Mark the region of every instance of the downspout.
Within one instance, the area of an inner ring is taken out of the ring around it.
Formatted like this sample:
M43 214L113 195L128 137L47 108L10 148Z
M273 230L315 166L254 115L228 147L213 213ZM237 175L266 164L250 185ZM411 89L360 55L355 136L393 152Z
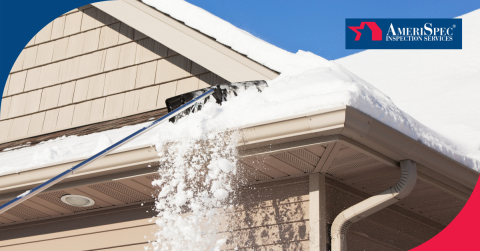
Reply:
M349 227L354 223L382 209L399 201L409 195L416 183L417 176L416 163L410 160L404 160L400 162L401 170L401 177L397 184L377 195L371 197L345 210L336 217L331 228L331 251L347 251L346 233Z

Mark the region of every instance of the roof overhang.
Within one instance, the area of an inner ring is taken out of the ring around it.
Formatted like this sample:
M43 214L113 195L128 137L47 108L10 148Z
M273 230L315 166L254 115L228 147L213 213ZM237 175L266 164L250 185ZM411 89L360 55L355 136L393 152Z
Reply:
M280 74L260 64L224 45L216 41L210 37L147 5L137 0L119 0L117 1L105 1L94 3L92 5L114 17L155 40L174 50L206 68L225 79L231 82L236 82L254 80L270 80L275 78Z
M473 170L407 136L354 108L347 106L335 108L287 118L280 120L265 122L256 125L252 125L242 128L242 136L244 141L240 147L244 155L285 149L293 145L308 144L308 142L338 140L390 166L399 167L399 160L410 159L420 165L419 170L430 176L436 173L440 174L455 182L473 190L480 174Z
M467 167L439 153L370 117L354 108L343 106L335 108L251 125L240 128L241 141L238 147L240 154L240 158L247 158L252 156L273 154L311 145L326 144L338 142L370 157L388 166L398 169L400 160L410 159L416 162L421 178L434 182L437 186L466 199L474 189L479 174ZM74 185L78 183L98 182L99 177L109 177L154 172L155 170L148 167L156 162L157 154L154 147L149 145L115 152L95 162L71 176L57 186L66 183ZM27 171L0 176L0 200L15 197L18 192L26 190L38 185L80 162L84 158L71 161L38 167ZM329 167L317 165L312 172L327 172ZM332 147L328 150L332 156L341 149Z

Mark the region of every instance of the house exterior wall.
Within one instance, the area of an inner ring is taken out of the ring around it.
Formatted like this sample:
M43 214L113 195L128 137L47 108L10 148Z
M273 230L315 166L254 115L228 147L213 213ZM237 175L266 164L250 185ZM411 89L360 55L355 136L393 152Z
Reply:
M153 240L153 235L156 231L156 223L148 221L156 214L151 209L154 204L150 203L142 207L138 204L107 210L81 214L16 225L7 226L0 228L0 249L8 251L19 250L86 250L142 250L148 244L148 240ZM304 250L308 250L309 212L308 179L302 178L261 184L244 188L240 190L235 210L224 215L225 223L220 226L219 238L224 238L228 240L225 248L233 250L237 246L242 250Z
M309 180L307 176L251 185L240 189L234 202L235 209L224 214L224 223L220 224L218 238L227 238L225 249L232 250L237 247L241 250L310 250L310 215ZM151 210L153 203L147 203L143 207L137 204L106 210L88 213L88 211L74 215L40 221L0 227L0 249L5 250L64 250L68 246L68 250L142 250L156 231L155 223L147 221L156 214ZM394 205L380 211L352 225L347 232L348 250L377 250L381 251L408 250L417 246L435 236L444 226ZM341 211L370 196L331 179L327 178L325 187L326 201L325 206L328 241L331 223Z
M20 139L127 116L165 107L164 100L172 96L224 82L224 80L196 63L137 31L98 9L90 6L77 11L73 11L59 17L47 25L31 40L20 54L9 75L3 95L0 116L0 143Z

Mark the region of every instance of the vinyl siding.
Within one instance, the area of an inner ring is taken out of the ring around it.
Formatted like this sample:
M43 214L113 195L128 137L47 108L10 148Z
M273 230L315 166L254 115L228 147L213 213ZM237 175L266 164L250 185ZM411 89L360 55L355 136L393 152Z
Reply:
M28 120L26 128L14 133L2 129L0 142L4 142L89 124L162 108L166 99L172 96L226 81L201 66L94 7L89 7L70 12L55 19L38 33L20 54L12 69L6 84L0 118L4 126ZM34 122L42 125L29 125Z

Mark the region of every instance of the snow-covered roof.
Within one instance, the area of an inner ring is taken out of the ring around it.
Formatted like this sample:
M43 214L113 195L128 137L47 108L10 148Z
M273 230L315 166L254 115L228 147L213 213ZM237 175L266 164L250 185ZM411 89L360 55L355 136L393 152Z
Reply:
M413 139L477 171L480 171L480 158L476 153L429 128L396 106L389 97L370 84L350 72L335 62L330 62L309 52L300 51L295 54L283 50L259 39L198 7L183 1L147 0L143 1L178 19L255 60L282 73L279 77L269 82L270 87L259 93L253 90L244 92L240 96L225 103L221 106L211 103L207 104L201 112L192 114L175 124L165 123L122 148L127 148L145 145L155 145L160 146L166 142L177 140L199 140L210 131L241 127L258 123L345 105L353 107L367 114ZM83 136L72 136L46 142L30 147L0 153L0 174L16 172L64 161L88 156L100 149L144 126L143 124ZM430 107L418 107L428 113Z
M458 17L463 19L463 39L462 50L368 50L336 60L335 61L355 74L369 82L392 99L397 106L426 126L447 137L462 149L464 155L476 160L480 160L480 47L478 42L480 38L480 9Z

